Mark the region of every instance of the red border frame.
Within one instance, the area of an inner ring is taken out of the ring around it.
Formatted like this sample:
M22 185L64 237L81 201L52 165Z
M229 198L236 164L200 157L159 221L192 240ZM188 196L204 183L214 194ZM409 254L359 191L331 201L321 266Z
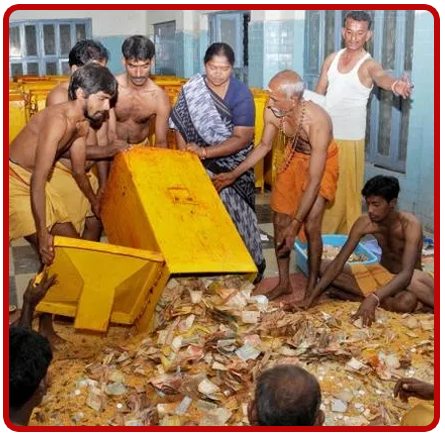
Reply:
M13 425L9 419L9 381L8 377L9 373L7 360L9 344L9 329L7 309L9 302L9 295L3 294L3 370L3 380L4 384L3 401L4 406L3 417L6 426L13 431L41 431L63 432L70 431L80 432L92 430L110 432L116 431L137 432L156 431L160 432L171 431L224 431L228 432L232 429L249 432L274 431L303 431L383 432L430 431L436 427L439 421L440 409L439 385L440 377L440 294L436 291L435 298L435 304L438 309L435 314L434 320L436 348L434 352L435 366L435 372L434 381L436 386L434 420L429 426L423 427L408 426L404 427L373 426L363 427L334 426L326 427L224 427L216 426L188 427L184 426L172 428L156 427L139 427L87 426L83 427L71 426L60 427L54 426L42 427L38 426L20 427ZM9 17L14 11L21 10L161 10L168 9L181 10L188 9L192 7L197 10L206 10L207 5L196 5L192 4L180 5L139 5L135 4L117 5L67 5L60 4L42 5L22 4L12 6L7 9L3 18L3 32L4 40L3 45L4 95L6 96L9 85ZM423 10L428 11L434 16L434 81L435 95L440 97L440 18L436 9L429 5L422 4L406 5L392 4L368 5L360 4L357 8L372 10ZM353 10L355 5L347 4L323 4L315 5L299 4L297 9L292 5L226 5L211 5L227 10L339 10L345 9ZM440 154L440 101L437 97L434 102L434 160L436 164L434 171L434 202L440 205L440 176L439 172ZM8 149L4 148L4 166L3 187L4 209L3 213L4 225L4 240L9 240L9 231L6 227L9 217L5 207L9 205L9 192L6 167L8 160ZM436 283L439 283L440 273L439 229L440 223L440 214L438 207L434 218L436 250L435 255L435 267ZM9 283L9 275L5 274L9 257L9 246L4 245L4 290ZM5 125L9 120L9 103L4 96L3 106L4 112L3 120ZM9 143L9 129L3 128L4 145Z

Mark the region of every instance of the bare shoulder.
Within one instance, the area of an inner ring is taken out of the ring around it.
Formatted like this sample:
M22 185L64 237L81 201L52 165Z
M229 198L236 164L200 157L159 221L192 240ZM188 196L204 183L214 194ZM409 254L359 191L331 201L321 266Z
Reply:
M275 116L270 108L266 106L264 110L264 120L265 124L270 124L276 127L276 128L280 128L279 122L277 118Z
M126 73L121 73L123 74L116 75L115 78L118 83L118 85L123 86L125 86L126 78Z
M150 80L150 85L148 89L148 91L153 98L153 99L156 104L157 110L168 109L172 108L171 107L170 100L168 95L166 91L161 87L154 82L155 81Z
M51 90L47 97L47 104L48 106L55 105L61 103L66 102L69 100L68 93L68 88L69 84L68 82L64 82L59 84Z
M127 94L131 94L131 90L127 82L126 73L125 73L115 76L118 86L118 92L121 91L121 97Z
M364 69L368 71L372 71L378 69L382 69L382 68L381 64L371 57L370 57L366 60L365 60L360 68L360 70Z
M402 226L404 230L415 233L422 234L422 225L419 219L413 214L406 211L399 211L399 216L401 220Z
M375 233L377 229L376 225L371 221L368 215L369 214L363 214L357 219L352 228L351 232L355 232L361 236L362 236Z
M319 105L311 101L306 101L306 112L305 121L309 126L314 127L318 129L327 129L332 130L332 122L331 118L327 112Z
M329 68L331 65L333 61L338 53L339 52L334 52L329 55L328 55L324 61L324 65L322 65L326 68Z

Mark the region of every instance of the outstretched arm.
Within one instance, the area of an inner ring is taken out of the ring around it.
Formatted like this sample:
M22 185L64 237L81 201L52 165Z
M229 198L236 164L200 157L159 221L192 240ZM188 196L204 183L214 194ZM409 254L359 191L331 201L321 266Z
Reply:
M361 216L355 223L351 230L348 239L337 256L329 265L318 283L311 293L306 299L303 306L308 307L312 306L317 297L321 295L326 288L335 280L342 271L351 254L352 254L359 243L364 234L365 220Z
M212 178L215 188L220 191L227 186L231 185L237 179L247 171L252 168L269 153L272 148L273 142L277 129L272 122L274 116L270 109L266 108L264 114L264 128L261 140L259 145L255 147L245 160L240 165L230 172L218 174Z
M409 82L407 77L405 76L400 79L396 79L391 76L384 70L380 64L373 60L371 60L368 69L371 78L376 85L386 90L391 91L396 94L401 96L405 99L410 96L413 88L413 85Z
M414 397L425 400L434 400L434 385L412 378L401 378L396 384L394 388L394 397L400 397L401 401L407 402L410 397Z

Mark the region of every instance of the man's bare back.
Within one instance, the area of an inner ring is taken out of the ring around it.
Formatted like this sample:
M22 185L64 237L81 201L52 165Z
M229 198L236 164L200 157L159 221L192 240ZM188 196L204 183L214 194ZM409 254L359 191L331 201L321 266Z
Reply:
M114 110L116 118L116 133L118 139L134 144L144 141L149 134L150 128L150 121L153 117L158 116L163 117L165 113L169 114L170 108L169 98L163 89L158 86L150 79L141 87L136 88L127 82L127 74L125 73L116 77L119 86L118 97Z

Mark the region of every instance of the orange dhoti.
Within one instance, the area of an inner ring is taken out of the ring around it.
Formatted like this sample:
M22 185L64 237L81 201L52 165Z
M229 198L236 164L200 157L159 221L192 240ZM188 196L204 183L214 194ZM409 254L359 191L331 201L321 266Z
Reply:
M293 157L288 166L283 172L277 172L276 179L272 190L271 201L271 207L274 212L284 214L293 217L297 211L304 193L306 189L309 177L309 167L311 155L295 152ZM334 201L339 173L338 150L336 143L332 141L328 148L326 164L322 179L318 196L320 196L327 200L329 204Z
M391 273L379 263L367 265L359 264L351 264L350 266L352 274L364 296L367 296L373 293L383 286L389 283L393 279L395 275Z

